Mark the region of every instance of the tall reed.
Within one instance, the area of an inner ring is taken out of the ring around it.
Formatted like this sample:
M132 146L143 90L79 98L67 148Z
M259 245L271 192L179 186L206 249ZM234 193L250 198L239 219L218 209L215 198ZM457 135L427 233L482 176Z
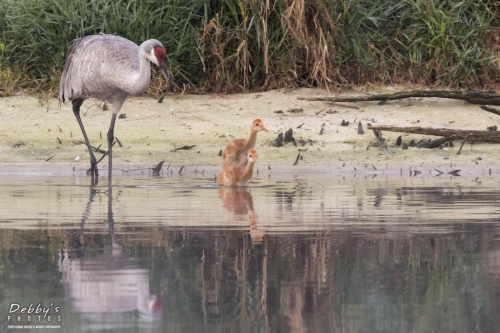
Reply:
M496 1L408 0L219 0L174 0L170 1L150 0L125 1L81 0L63 2L56 0L0 0L0 72L11 71L22 72L24 85L49 87L57 85L67 49L72 39L101 32L118 34L138 43L150 38L160 39L167 49L169 64L178 89L219 92L252 91L295 86L319 86L377 83L414 83L460 87L493 86L499 77L498 56L499 18ZM152 90L158 93L166 89L165 83L156 74Z
M153 37L162 41L168 51L168 58L179 83L183 80L191 84L192 74L198 70L196 64L199 58L196 48L196 38L197 32L192 22L201 22L200 10L203 6L203 1L190 1L189 7L184 4L188 2L177 0L167 2L154 0L124 1L83 0L63 2L56 0L26 0L12 2L6 20L8 27L5 34L8 52L15 58L14 62L23 65L23 69L37 79L47 79L56 73L60 73L69 44L73 39L87 35L103 32L124 36L137 43Z

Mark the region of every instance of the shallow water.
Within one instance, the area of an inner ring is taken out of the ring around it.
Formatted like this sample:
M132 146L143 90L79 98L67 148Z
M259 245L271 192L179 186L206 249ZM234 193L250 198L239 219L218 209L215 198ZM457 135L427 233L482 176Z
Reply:
M215 186L211 177L193 173L189 176L170 175L155 177L140 175L116 176L111 192L105 183L92 187L89 178L82 176L0 176L0 332L16 325L61 326L60 331L111 330L122 332L152 331L157 332L471 332L500 332L500 258L499 179L492 177L477 178L455 177L393 177L273 174L259 176L245 189L228 189ZM30 309L45 308L48 314L12 313L16 305Z

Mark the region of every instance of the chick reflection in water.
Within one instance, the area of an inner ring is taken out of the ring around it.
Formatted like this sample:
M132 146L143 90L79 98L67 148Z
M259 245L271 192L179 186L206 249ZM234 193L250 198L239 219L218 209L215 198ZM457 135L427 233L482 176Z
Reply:
M79 240L83 232L85 223L90 213L90 209L96 193L95 188L91 187L90 198L82 218L81 227L73 237L72 250L61 250L59 264L59 269L62 274L62 281L65 287L65 292L72 312L81 314L88 322L83 328L93 330L130 328L136 326L143 328L153 328L157 326L161 318L163 307L161 299L155 295L150 295L149 276L149 269L140 268L139 262L134 258L123 253L122 246L117 243L113 231L113 216L111 202L111 187L108 188L108 212L109 234L111 241L111 248L94 256L85 252Z
M224 207L236 217L246 216L247 214L250 228L250 234L253 244L262 244L265 231L257 227L258 216L254 209L253 199L251 193L244 187L219 187L219 196L223 202Z

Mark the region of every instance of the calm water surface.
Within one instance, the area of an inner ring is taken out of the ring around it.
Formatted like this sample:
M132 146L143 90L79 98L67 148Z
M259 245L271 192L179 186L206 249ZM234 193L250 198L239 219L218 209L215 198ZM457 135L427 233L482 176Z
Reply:
M61 326L44 331L189 332L500 332L500 179L493 177L475 178L457 177L343 177L328 175L267 174L256 178L247 189L227 189L214 186L212 177L195 174L189 176L150 177L145 175L117 176L110 191L104 178L94 187L86 176L0 176L0 332L37 331L23 326Z

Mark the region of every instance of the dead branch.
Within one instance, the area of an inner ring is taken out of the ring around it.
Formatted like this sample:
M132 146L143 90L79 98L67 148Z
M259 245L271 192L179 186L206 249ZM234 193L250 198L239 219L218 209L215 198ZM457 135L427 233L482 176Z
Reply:
M301 156L301 154L299 153L296 158L295 163L294 161L293 165L297 165L299 160Z
M457 155L460 155L461 151L463 147L466 142L467 138L467 137L468 136L464 137L461 145L457 153Z
M416 90L412 91L406 91L389 94L380 94L363 96L349 97L298 97L297 100L334 102L349 102L372 101L381 101L394 100L408 98L436 97L440 98L457 99L466 101L472 104L500 105L500 95L493 92L485 92L473 90L463 91L426 90Z
M486 111L493 113L497 115L500 115L500 110L496 108L485 106L487 105L481 105L480 108Z
M368 128L375 130L395 132L400 132L416 134L429 135L446 137L450 137L456 139L467 138L468 141L476 141L487 142L500 143L500 131L463 130L452 129L442 128L434 128L412 127L387 126L381 125L369 125Z

